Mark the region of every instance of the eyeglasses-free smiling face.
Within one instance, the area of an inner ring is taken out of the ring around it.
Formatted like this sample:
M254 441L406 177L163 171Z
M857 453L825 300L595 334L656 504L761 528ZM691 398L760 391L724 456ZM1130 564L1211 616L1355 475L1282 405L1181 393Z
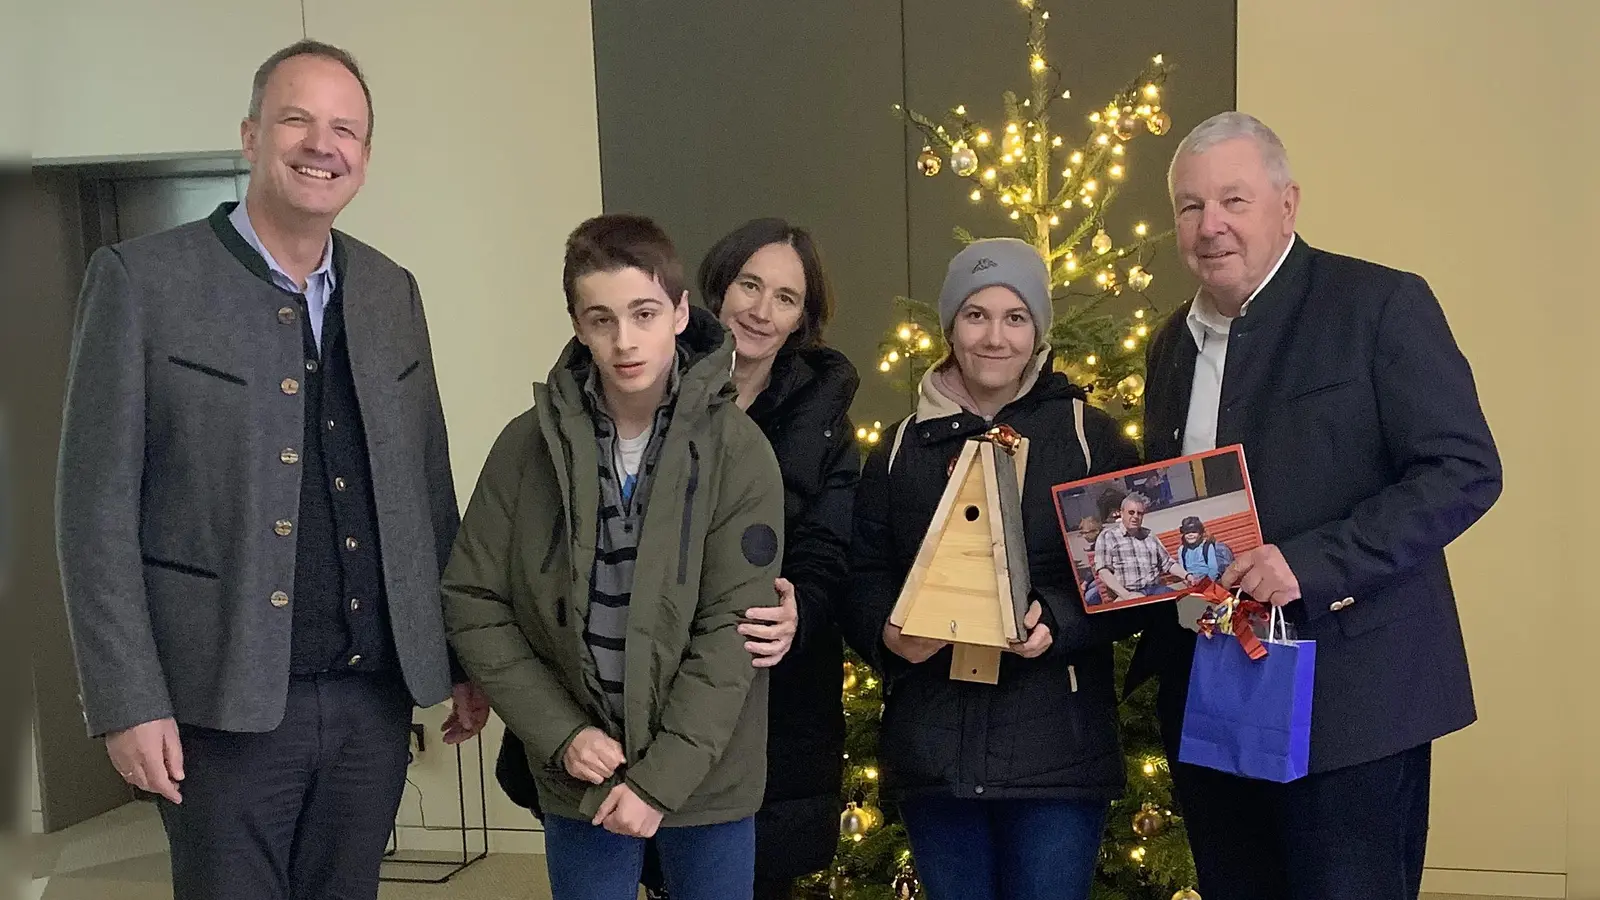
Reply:
M1297 185L1276 186L1255 140L1243 137L1225 141L1197 154L1185 154L1174 163L1173 198L1180 252L1187 266L1219 306L1237 308L1262 284L1293 236L1299 197Z
M953 319L950 338L952 355L969 390L976 397L981 395L998 396L1017 389L1038 344L1037 330L1031 313L1017 293L1002 284L978 290L964 301Z
M240 129L244 155L251 162L251 190L278 212L319 219L332 219L351 201L364 182L370 151L368 140L369 110L361 84L341 63L320 56L302 55L283 60L272 72L263 94L259 121L244 120Z
M734 333L737 355L746 362L756 362L774 357L800 325L804 312L806 296L806 281L802 262L797 252L788 243L772 243L762 247L750 256L724 293L719 320Z

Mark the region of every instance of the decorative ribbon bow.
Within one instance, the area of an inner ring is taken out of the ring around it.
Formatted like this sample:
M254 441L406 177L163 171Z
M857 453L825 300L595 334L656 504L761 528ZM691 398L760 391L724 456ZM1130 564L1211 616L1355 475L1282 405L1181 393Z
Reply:
M1191 594L1203 598L1210 604L1199 620L1200 633L1209 639L1219 631L1231 631L1251 660L1259 660L1267 656L1269 651L1253 630L1251 620L1265 621L1268 617L1268 608L1257 600L1239 598L1211 578L1203 578L1192 589Z
M1014 455L1020 447L1023 437L1009 425L1001 424L993 427L983 434L980 439L989 441L1010 455Z
M1001 450L1011 456L1015 456L1021 445L1022 436L1013 428L1005 423L991 427L988 431L972 439L991 443ZM947 478L953 473L959 454L951 457L947 467Z

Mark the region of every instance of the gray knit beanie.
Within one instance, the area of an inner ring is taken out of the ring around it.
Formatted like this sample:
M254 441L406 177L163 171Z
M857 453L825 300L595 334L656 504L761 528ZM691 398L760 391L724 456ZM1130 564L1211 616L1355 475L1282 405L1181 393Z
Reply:
M951 260L941 292L938 311L942 330L948 335L958 310L971 295L985 288L998 285L1008 287L1018 295L1029 309L1037 329L1038 342L1042 345L1047 339L1053 319L1048 270L1042 257L1031 244L1016 238L988 238L971 243Z

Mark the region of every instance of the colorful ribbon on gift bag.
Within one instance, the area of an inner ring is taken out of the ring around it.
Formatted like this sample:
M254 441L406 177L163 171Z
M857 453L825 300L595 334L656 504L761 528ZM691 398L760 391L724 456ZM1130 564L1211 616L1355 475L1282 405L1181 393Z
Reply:
M1209 639L1219 631L1232 633L1251 660L1260 660L1268 655L1268 649L1255 633L1251 623L1253 619L1266 620L1269 612L1265 605L1252 599L1240 598L1210 578L1202 578L1189 593L1207 601L1209 605L1199 621L1200 633ZM1221 614L1216 613L1217 608L1222 610Z

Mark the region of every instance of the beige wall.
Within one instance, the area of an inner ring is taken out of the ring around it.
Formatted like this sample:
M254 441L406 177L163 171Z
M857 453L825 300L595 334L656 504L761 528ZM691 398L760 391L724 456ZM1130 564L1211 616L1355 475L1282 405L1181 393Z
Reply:
M134 3L123 0L31 0L37 36L32 50L33 152L40 159L146 155L236 148L253 72L265 56L302 36L299 0L262 0L255 2L204 0L166 0Z
M0 0L0 19L5 25L0 31L0 166L19 165L30 156L32 125L29 87L33 84L28 47L34 31L31 17L21 5L21 0Z
M1265 119L1283 137L1304 190L1300 232L1313 244L1418 272L1430 281L1471 364L1506 468L1506 492L1494 510L1449 550L1480 704L1480 723L1436 746L1429 890L1542 897L1600 897L1594 766L1597 704L1587 663L1599 605L1578 581L1581 555L1595 555L1581 491L1596 499L1589 443L1579 444L1571 416L1596 409L1593 392L1578 393L1577 378L1593 379L1586 357L1596 342L1589 265L1595 244L1593 159L1599 151L1583 60L1600 39L1600 5L1588 0L1340 0L1239 0L1238 107ZM1554 514L1574 524L1547 534L1540 525Z

